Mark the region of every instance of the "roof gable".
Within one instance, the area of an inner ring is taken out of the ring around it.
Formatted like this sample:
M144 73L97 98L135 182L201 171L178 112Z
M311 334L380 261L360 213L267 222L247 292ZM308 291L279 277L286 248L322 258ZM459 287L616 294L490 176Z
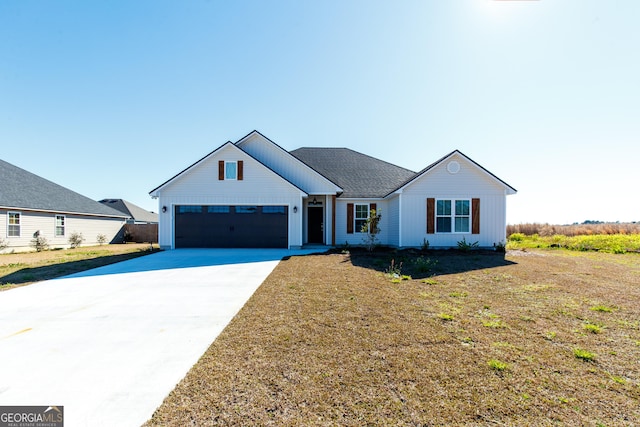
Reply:
M74 213L98 216L127 218L127 215L46 179L4 161L0 159L0 181L2 185L0 192L0 207L7 208L64 213Z
M454 157L458 156L462 159L467 162L480 172L486 175L489 179L489 180L505 189L507 195L515 194L517 190L499 178L466 155L457 149L440 159L429 165L386 195L389 195L396 192L400 192L421 178L436 170L436 168Z
M154 223L158 223L158 214L156 213L150 212L132 203L122 199L104 199L99 202L105 205L124 213L136 221Z
M287 179L302 188L309 194L343 193L343 189L330 177L324 175L280 146L255 130L250 133L235 143L238 146L258 159L262 162L278 172Z
M414 176L415 172L347 148L318 148L304 147L292 151L291 154L299 159L321 174L337 184L344 189L343 198L379 198L383 197Z
M305 191L287 179L241 148L228 141L188 167L148 193L153 197L158 197L158 192L174 183L178 182L197 170L202 165L207 163L221 152L225 150L234 150L240 155L257 163L267 171L280 179L289 185L306 194Z

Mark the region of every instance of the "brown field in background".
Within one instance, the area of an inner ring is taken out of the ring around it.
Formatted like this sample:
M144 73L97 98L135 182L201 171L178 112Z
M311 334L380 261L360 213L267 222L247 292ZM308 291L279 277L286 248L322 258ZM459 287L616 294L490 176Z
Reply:
M507 225L507 237L515 233L521 233L530 236L536 234L543 237L557 235L573 236L584 235L594 235L599 234L603 235L620 234L640 234L640 223L611 223L589 224L558 225L535 223L526 223L522 224L511 224Z

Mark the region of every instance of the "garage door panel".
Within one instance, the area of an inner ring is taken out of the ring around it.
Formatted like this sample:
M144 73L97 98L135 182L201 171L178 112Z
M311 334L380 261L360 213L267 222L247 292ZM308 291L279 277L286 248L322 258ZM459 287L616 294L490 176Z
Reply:
M175 247L180 248L194 247L213 248L231 248L236 247L267 248L271 247L284 248L288 247L288 208L284 206L175 206Z

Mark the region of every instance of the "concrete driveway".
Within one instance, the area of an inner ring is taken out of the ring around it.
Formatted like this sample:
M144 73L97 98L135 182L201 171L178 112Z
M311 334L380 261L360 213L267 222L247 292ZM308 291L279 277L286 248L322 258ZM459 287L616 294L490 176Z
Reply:
M0 405L64 405L65 426L138 426L150 418L156 408L199 358L284 256L310 254L312 250L179 250L162 252L58 279L46 281L0 293Z

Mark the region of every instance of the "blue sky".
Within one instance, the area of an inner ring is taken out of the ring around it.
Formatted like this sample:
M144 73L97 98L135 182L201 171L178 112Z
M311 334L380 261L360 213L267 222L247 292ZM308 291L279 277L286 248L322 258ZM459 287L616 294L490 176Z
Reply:
M336 0L313 1L4 1L0 2L0 158L92 198L123 198L152 211L159 208L148 192L229 139L234 141L256 129L289 151L302 146L347 147L417 171L457 148L518 190L508 201L508 222L572 223L587 220L640 221L640 25L640 2L593 0L490 1L486 0L373 2Z

